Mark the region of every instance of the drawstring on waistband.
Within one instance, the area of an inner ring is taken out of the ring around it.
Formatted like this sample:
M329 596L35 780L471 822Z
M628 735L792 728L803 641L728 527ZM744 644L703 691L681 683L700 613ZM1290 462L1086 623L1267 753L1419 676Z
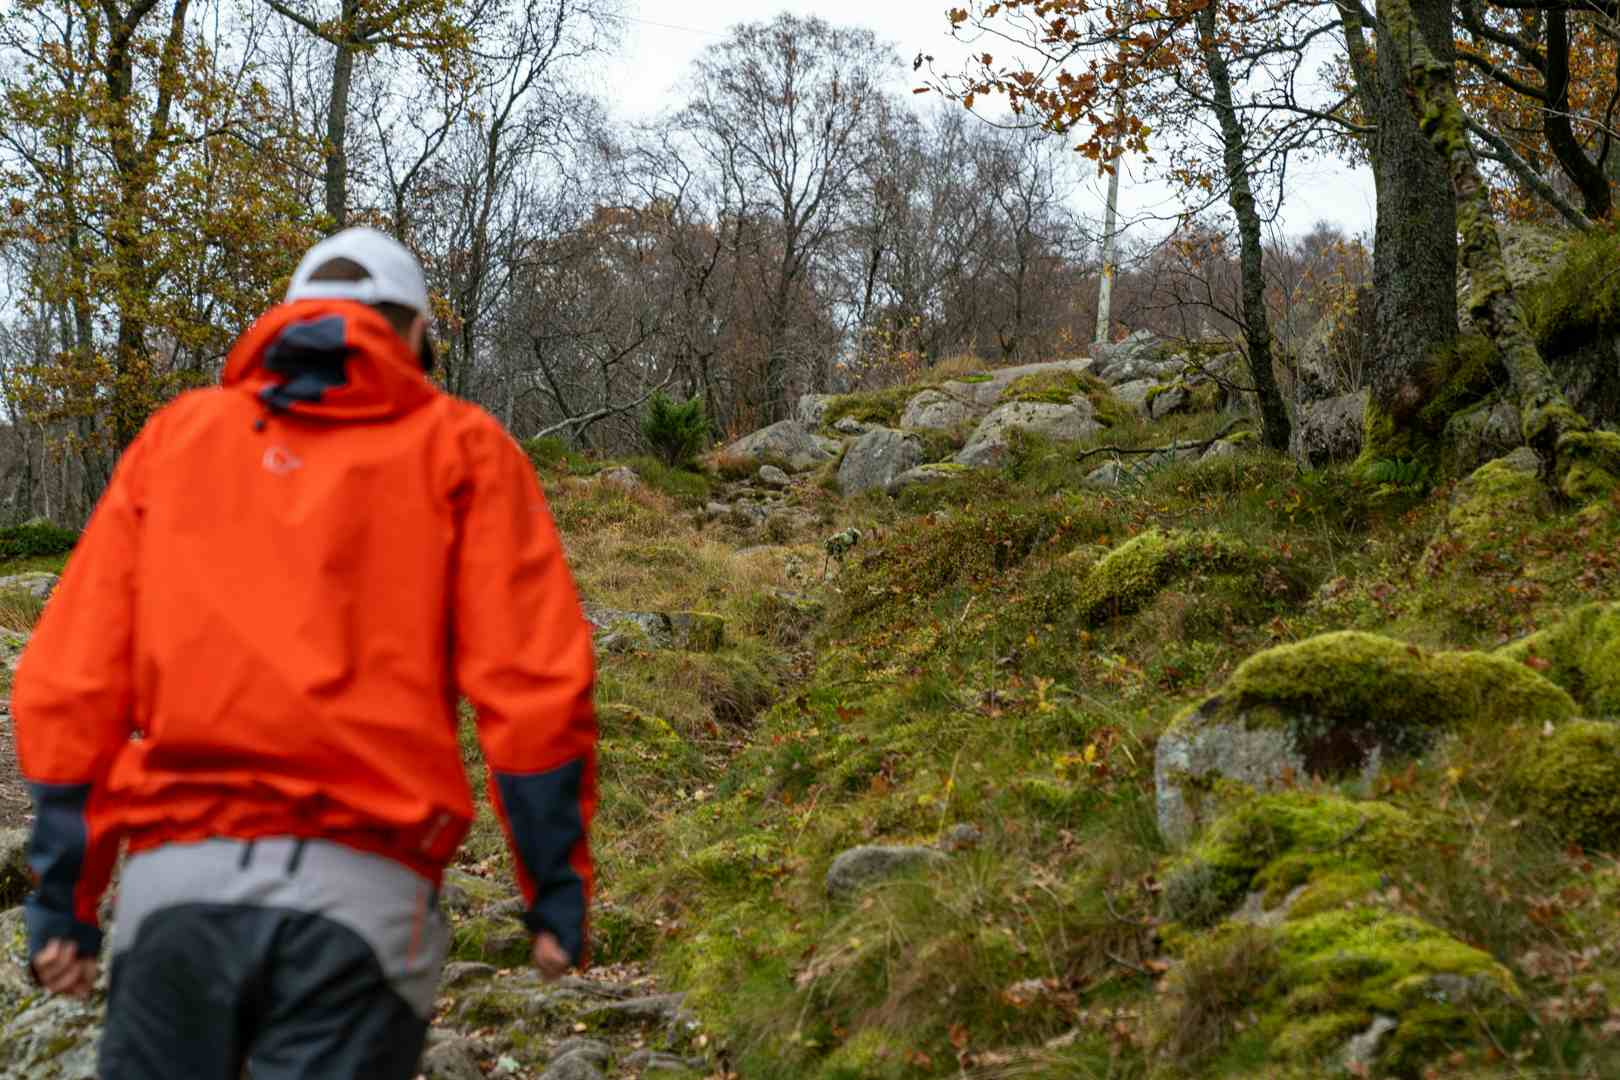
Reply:
M245 870L250 866L254 849L255 841L249 840L243 845L239 863L239 869Z
M296 874L301 863L306 843L305 839L300 838L296 840L288 860L285 873L289 876Z

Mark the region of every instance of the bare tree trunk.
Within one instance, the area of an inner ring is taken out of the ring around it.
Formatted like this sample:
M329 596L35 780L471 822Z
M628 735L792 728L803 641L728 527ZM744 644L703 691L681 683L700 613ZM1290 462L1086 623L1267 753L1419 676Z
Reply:
M1116 137L1112 172L1109 178L1105 215L1101 269L1098 293L1096 329L1093 341L1099 345L1110 341L1111 319L1111 296L1116 273L1117 251L1117 211L1122 160L1118 153L1119 143ZM1123 97L1118 112L1123 113Z
M1201 48L1210 75L1216 112L1222 136L1228 199L1236 217L1239 232L1244 328L1250 374L1258 396L1264 444L1276 450L1286 450L1290 440L1290 421L1274 375L1271 352L1272 340L1265 298L1262 229L1245 154L1246 134L1235 108L1229 66L1217 40L1215 4L1208 4L1196 15Z
M1462 253L1473 282L1469 313L1497 345L1517 396L1523 436L1542 459L1546 473L1568 497L1581 500L1605 493L1620 483L1620 434L1592 431L1588 422L1570 406L1536 346L1507 273L1499 235L1491 213L1488 192L1469 143L1466 117L1456 95L1452 61L1438 57L1428 44L1430 31L1415 15L1410 0L1387 0L1381 9L1392 37L1409 60L1413 112L1420 118L1423 133L1445 162L1456 196L1463 239Z
M347 168L346 143L348 110L355 59L354 48L346 34L334 43L336 51L333 70L333 80L329 98L324 169L324 190L325 212L332 219L334 231L344 229L347 219ZM345 0L345 26L352 15L353 0Z

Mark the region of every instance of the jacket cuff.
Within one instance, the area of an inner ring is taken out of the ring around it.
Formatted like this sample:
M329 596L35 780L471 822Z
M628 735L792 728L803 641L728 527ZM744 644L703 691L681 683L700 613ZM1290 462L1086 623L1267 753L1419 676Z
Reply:
M28 955L31 975L33 958L52 940L64 939L74 942L82 958L99 956L104 934L100 928L77 920L69 913L46 907L40 903L36 893L25 901L24 910L28 939Z

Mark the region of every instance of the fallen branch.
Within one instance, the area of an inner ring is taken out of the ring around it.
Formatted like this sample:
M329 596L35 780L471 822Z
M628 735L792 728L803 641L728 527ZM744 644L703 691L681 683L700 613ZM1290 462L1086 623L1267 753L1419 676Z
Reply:
M567 428L581 428L586 427L610 416L618 415L632 411L644 404L655 394L665 389L673 379L672 371L663 381L633 402L616 406L606 406L595 411L578 417L567 418L534 434L531 439L545 438Z
M1221 441L1247 421L1247 418L1239 418L1232 421L1213 437L1200 443L1174 444L1168 447L1126 448L1111 446L1101 447L1081 453L1075 460L1081 462L1094 455L1105 453L1147 455L1166 453L1176 453L1186 450L1206 451L1216 443Z

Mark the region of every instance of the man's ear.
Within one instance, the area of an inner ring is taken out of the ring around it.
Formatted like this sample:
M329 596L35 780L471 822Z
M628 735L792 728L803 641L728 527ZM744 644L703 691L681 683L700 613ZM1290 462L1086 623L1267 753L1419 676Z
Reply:
M428 347L428 322L424 315L418 314L412 323L406 339L411 350L418 359L424 370L431 370L433 359Z

